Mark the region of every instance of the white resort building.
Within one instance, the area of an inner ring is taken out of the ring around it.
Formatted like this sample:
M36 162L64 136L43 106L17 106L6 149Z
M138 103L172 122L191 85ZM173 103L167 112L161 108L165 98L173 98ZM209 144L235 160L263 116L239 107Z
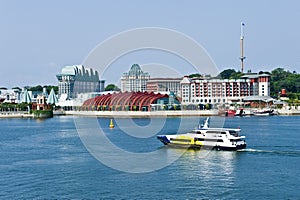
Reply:
M144 73L138 64L133 64L131 68L128 73L123 73L123 74L121 78L121 91L124 92L126 91L131 92L138 92L138 91L142 92L146 91L146 84L150 77L149 73L145 72Z
M251 96L270 96L270 75L266 74L246 74L239 79L228 79L206 78L197 78L193 79L186 77L184 77L180 84L181 84L181 92L182 104L207 104L205 103L214 104L219 104L230 103L234 102L241 101L246 97Z
M104 91L104 80L100 81L99 78L98 72L90 68L86 68L82 65L75 65L71 66L67 66L63 67L61 73L56 75L56 76L58 80L58 97L65 100L69 99L76 98L78 94L85 93L99 92Z
M158 93L172 92L178 95L180 91L180 83L182 79L183 78L152 78L146 82L146 90L149 92L160 92Z

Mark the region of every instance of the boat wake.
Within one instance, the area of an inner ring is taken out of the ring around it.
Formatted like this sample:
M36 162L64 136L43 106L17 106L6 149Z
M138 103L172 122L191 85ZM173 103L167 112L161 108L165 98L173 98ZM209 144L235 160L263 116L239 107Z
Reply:
M242 152L257 153L264 153L280 155L291 156L300 157L300 151L294 150L288 151L272 150L265 150L255 149L248 148L244 149L238 150L238 152Z

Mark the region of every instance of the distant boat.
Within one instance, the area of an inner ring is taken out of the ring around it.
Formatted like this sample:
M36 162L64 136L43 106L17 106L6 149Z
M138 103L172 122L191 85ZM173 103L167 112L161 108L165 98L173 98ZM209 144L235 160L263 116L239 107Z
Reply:
M225 116L235 116L236 115L236 111L232 109L229 109L225 111Z
M274 115L278 114L274 112L274 110L269 109L265 109L263 110L257 110L253 111L253 114L256 116L266 116Z
M223 128L209 128L209 118L207 118L203 126L190 132L184 134L164 135L158 135L157 138L159 140L164 144L168 146L178 147L191 148L204 148L220 150L237 150L246 148L245 136L239 136L241 129Z
M235 116L248 116L253 115L253 111L251 109L247 109L241 108L236 112Z

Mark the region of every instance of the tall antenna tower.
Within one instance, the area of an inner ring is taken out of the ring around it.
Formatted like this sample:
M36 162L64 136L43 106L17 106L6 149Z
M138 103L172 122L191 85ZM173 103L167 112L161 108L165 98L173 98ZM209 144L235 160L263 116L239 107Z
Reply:
M246 58L244 55L244 31L243 29L245 25L242 21L241 24L241 30L240 45L240 53L241 69L242 74L244 70L244 61Z

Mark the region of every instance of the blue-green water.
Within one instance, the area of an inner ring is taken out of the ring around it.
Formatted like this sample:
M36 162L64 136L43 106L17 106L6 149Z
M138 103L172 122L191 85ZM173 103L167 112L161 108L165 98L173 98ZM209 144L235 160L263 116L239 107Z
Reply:
M147 173L140 173L136 174L121 172L106 166L90 155L82 143L75 128L73 117L63 116L45 120L23 119L0 119L0 199L7 199L267 199L299 199L300 195L299 187L300 143L300 116L286 116L231 118L226 118L225 127L241 127L243 135L247 137L247 150L240 152L210 151L206 157L200 157L200 151L190 150L173 163L162 169ZM149 138L134 138L123 133L117 126L114 130L105 129L108 138L118 146L132 152L146 152L164 148L162 144L154 136ZM178 118L169 118L166 125L161 132L173 132L178 128ZM136 119L135 122L141 126L149 125L149 119ZM100 124L104 126L109 125L109 119L99 119ZM176 149L167 149L166 151L172 152L181 151Z

